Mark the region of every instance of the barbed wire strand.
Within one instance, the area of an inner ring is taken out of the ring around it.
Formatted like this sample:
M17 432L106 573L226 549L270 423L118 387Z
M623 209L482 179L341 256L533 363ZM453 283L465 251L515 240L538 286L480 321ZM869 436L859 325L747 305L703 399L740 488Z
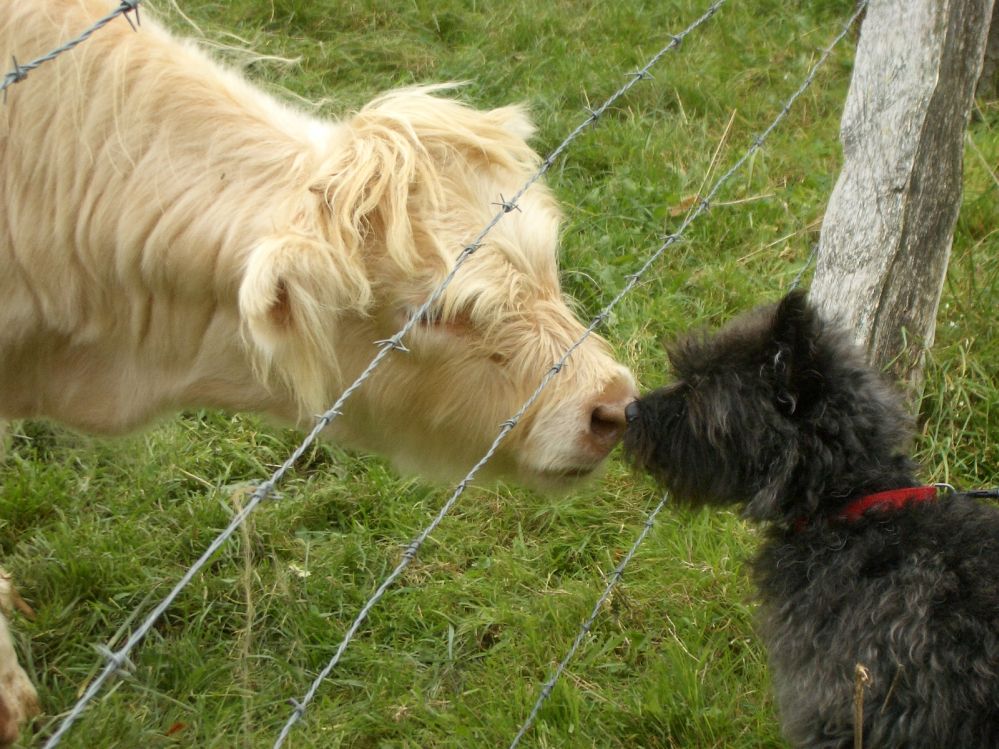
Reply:
M623 288L600 313L596 315L582 335L571 345L557 363L546 372L537 388L515 415L503 423L497 436L483 457L475 464L431 522L406 548L400 562L378 588L358 614L346 633L333 657L316 678L301 701L292 699L293 711L274 744L274 749L280 748L294 726L303 716L321 684L335 668L350 642L369 612L415 557L423 543L442 521L484 464L489 461L501 443L564 365L569 358L609 316L614 307L635 287L644 275L669 247L681 238L687 227L709 207L710 202L725 183L763 144L772 132L785 118L796 101L809 87L834 48L846 35L867 4L867 0L861 0L843 29L823 52L801 85L787 101L773 122L760 134L742 157L721 177L716 181L708 195L687 215L679 228L665 240L636 273L632 274Z
M604 604L610 596L614 587L620 580L626 567L652 529L657 516L667 503L670 494L665 493L659 502L649 514L640 533L627 553L609 577L607 585L582 626L570 648L551 676L543 686L535 704L510 745L510 749L515 749L521 740L533 724L543 704L553 690L556 683L586 637Z
M817 259L819 247L819 242L814 242L806 259L793 279L788 289L789 292L795 289L799 286L805 275L815 260Z
M119 6L98 20L76 37L42 56L24 64L19 64L14 57L13 62L14 68L4 76L0 89L3 93L6 102L7 91L9 87L26 79L29 73L44 64L71 50L88 39L97 31L119 16L124 16L133 29L137 28L127 14L134 11L136 19L135 23L139 24L139 5L142 0L120 0Z
M604 603L609 597L614 587L622 577L624 569L631 560L650 531L656 516L669 500L667 492L649 515L640 534L628 553L611 575L603 593L597 601L589 616L584 622L568 651L551 676L544 684L529 714L513 739L509 749L515 749L534 723L544 703L552 692L556 683L590 631ZM842 30L824 51L799 89L794 93L777 118L754 143L750 153L758 147L790 109L794 102L811 84L817 72L836 46L849 32L866 7L869 0L860 0L853 14ZM818 243L812 246L805 261L790 283L788 291L796 289L818 255ZM713 196L722 182L749 157L748 153L724 176L715 185L709 196Z
M146 635L158 619L199 571L238 528L261 501L274 490L275 486L300 458L328 423L324 418L320 418L308 437L272 475L269 479L258 486L249 498L241 511L234 516L224 531L220 533L165 597L150 613L118 650L113 652L106 646L101 646L97 649L103 654L108 664L91 683L56 731L44 745L44 749L49 749L56 746L110 677L127 671L131 666L127 655Z
M98 648L107 661L105 667L88 687L42 749L54 749L111 676L122 672L128 662L128 655L180 593L215 553L236 531L245 520L274 489L283 476L342 411L342 407L349 398L371 375L389 353L394 350L407 351L402 341L406 334L432 309L468 258L480 248L484 239L506 214L515 210L527 190L546 174L569 145L600 118L603 113L640 81L649 78L651 68L669 52L679 46L688 35L715 15L726 0L716 0L702 15L681 32L671 37L671 42L655 54L643 68L631 74L626 82L571 132L541 163L537 170L510 200L502 200L501 209L468 245L462 250L448 274L434 290L424 304L415 311L405 325L391 338L378 342L379 352L362 372L329 409L318 417L316 425L285 463L266 481L260 484L240 511L194 563L170 592L117 651L111 651L106 645ZM140 0L122 0L123 5L131 3L137 4Z

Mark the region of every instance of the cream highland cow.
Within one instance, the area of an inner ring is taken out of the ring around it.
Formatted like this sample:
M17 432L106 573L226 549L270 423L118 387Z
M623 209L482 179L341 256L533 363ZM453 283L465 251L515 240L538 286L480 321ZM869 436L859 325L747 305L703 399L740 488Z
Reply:
M525 141L533 129L520 107L478 111L422 88L389 93L342 121L323 121L291 109L210 60L194 44L177 39L145 16L137 33L119 18L78 48L37 70L10 91L0 118L0 419L50 418L82 430L107 434L128 431L179 408L201 406L254 411L303 426L331 403L377 353L376 342L394 334L448 272L458 254L537 168L538 158ZM561 296L556 261L559 212L548 190L537 184L494 229L452 282L437 307L406 338L409 353L393 353L347 404L327 435L345 445L386 455L402 470L445 479L466 473L568 345L584 331ZM600 340L592 337L573 356L487 467L491 474L541 488L560 488L594 472L624 431L624 406L635 397L635 382ZM31 59L74 36L113 6L105 0L6 0L0 4L0 59ZM0 724L0 736L9 739L36 703L0 622Z

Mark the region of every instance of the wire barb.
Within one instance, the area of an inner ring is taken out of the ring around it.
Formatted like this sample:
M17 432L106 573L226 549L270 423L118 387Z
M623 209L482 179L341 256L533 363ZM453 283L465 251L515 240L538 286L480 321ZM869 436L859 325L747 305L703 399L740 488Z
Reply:
M121 0L121 6L123 10L122 15L129 24L133 31L138 31L138 27L141 26L141 20L139 12L139 4L141 0ZM133 21L129 14L134 12L135 20Z
M27 77L27 71L23 70L19 65L16 58L12 55L13 70L5 75L3 86L3 101L5 105L7 102L7 87L23 80Z
M97 644L93 647L104 659L104 660L114 668L114 674L120 677L125 677L133 675L135 667L131 660L128 658L127 654L111 651L109 647L103 644Z
M315 415L314 419L325 428L327 426L337 417L341 415L341 412L332 410L326 413Z
M12 60L13 68L12 72L8 74L14 83L22 81L27 77L27 71L21 68L18 63L16 56L12 56Z
M24 80L29 72L71 50L88 39L98 30L102 28L119 16L124 16L133 29L137 30L136 25L139 21L139 5L142 0L120 0L119 6L96 21L79 35L46 54L21 66L14 59L14 69L5 75L0 87L4 94L4 103L7 103L7 89L11 86ZM135 24L128 15L132 11L135 15Z
M594 327L598 327L603 325L607 322L610 317L611 311L607 309L604 309L592 318L591 325Z
M403 343L400 335L397 334L387 339L383 339L375 341L375 345L384 349L398 351L404 353L410 353L410 349ZM328 421L332 421L335 416L339 416L341 412L338 411L330 417Z
M515 210L521 211L520 207L516 202L507 200L500 194L500 201L492 203L491 205L499 206L505 215Z

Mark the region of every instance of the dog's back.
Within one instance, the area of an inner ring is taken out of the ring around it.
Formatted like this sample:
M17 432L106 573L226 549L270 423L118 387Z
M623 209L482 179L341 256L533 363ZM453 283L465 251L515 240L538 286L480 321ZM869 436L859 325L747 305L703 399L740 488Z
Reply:
M860 665L870 679L863 687L864 747L999 747L999 577L999 510L958 494L884 513L874 509L857 521L834 521L772 535L753 566L762 608L762 629L772 664L784 732L796 747L853 747L855 672Z

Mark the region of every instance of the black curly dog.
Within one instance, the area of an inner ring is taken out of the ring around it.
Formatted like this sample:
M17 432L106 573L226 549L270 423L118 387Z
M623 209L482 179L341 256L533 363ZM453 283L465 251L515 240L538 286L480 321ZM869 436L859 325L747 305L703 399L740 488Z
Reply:
M861 711L864 748L993 749L999 746L999 511L966 493L938 497L934 487L920 487L906 447L913 429L900 397L866 362L864 355L841 330L823 320L798 291L778 303L743 314L712 336L694 335L671 347L669 357L679 381L649 394L629 407L625 447L634 463L650 472L682 502L717 505L741 504L748 518L766 524L765 540L753 567L783 731L795 747L853 747L856 715ZM854 705L858 664L868 675L861 704Z

